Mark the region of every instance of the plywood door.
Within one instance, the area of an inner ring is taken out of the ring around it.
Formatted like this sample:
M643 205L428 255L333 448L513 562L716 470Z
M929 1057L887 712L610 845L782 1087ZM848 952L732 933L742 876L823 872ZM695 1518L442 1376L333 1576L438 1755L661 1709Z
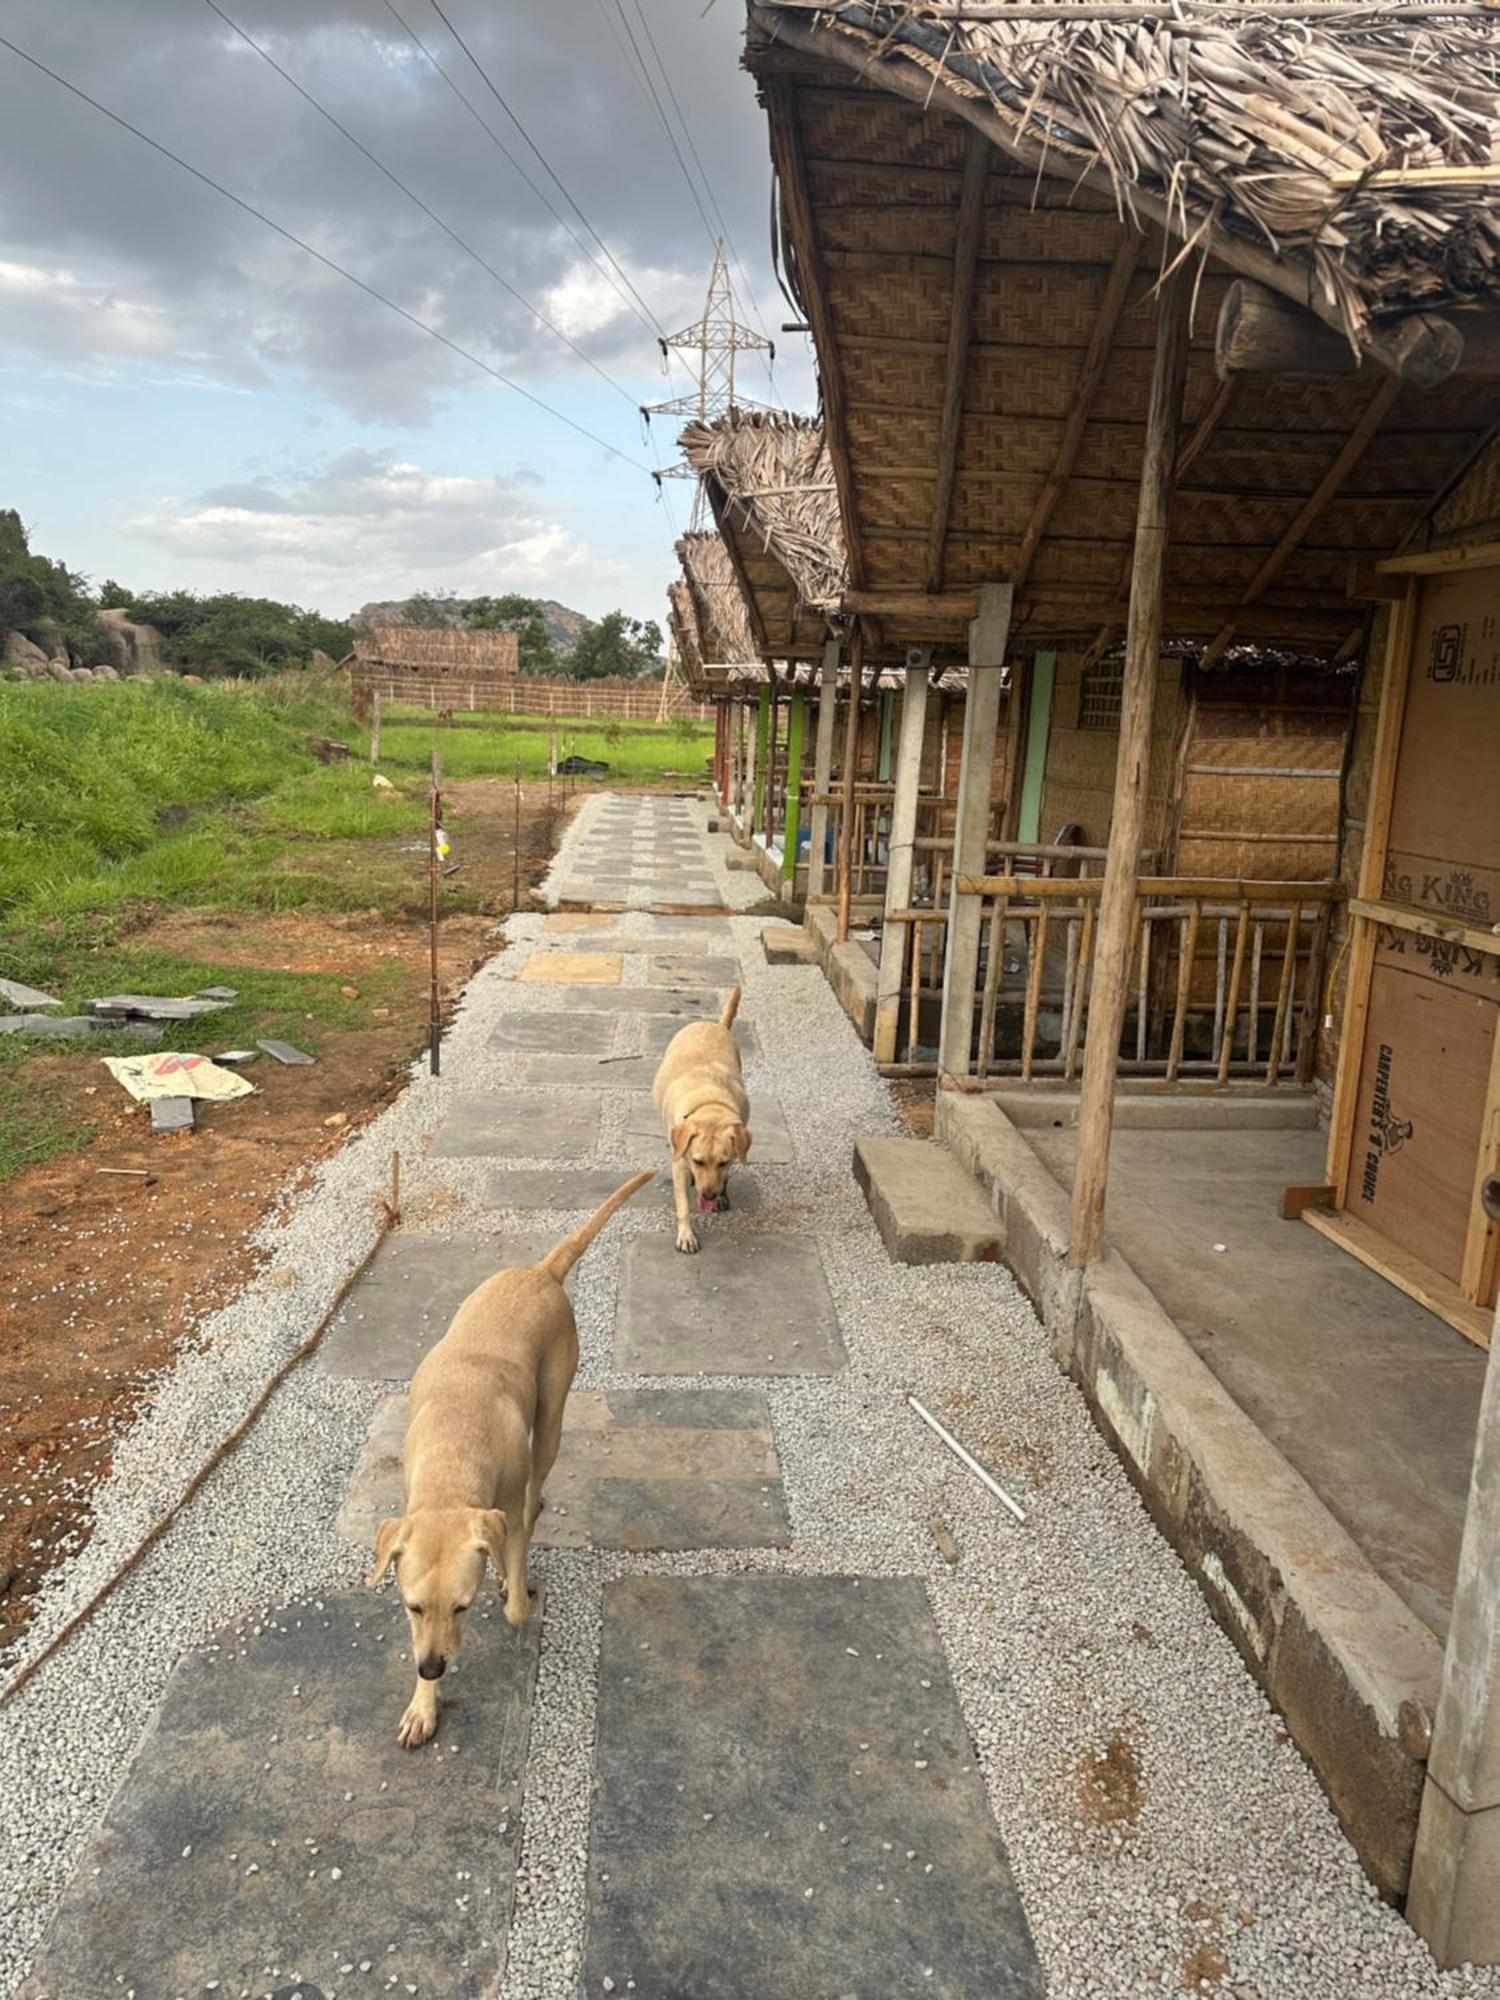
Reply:
M1493 973L1495 961L1407 930L1382 927L1375 944L1345 1212L1457 1285L1462 1277L1471 1218L1476 1160L1484 1134L1486 1093L1492 1069L1497 1016Z
M1381 893L1385 900L1411 905L1467 925L1488 926L1500 919L1500 571L1483 570L1424 579L1416 617Z

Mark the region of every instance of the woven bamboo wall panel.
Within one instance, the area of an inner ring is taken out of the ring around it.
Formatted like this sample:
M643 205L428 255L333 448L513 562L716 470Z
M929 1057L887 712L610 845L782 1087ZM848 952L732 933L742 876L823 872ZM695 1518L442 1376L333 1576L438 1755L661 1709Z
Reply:
M889 347L866 346L855 337L845 337L840 346L840 366L851 415L863 405L932 412L929 420L935 427L942 397L943 361L938 350L894 350Z
M1251 830L1290 835L1327 835L1331 841L1337 830L1338 783L1336 778L1203 775L1191 770L1184 779L1182 828L1228 835Z
M1343 732L1331 730L1326 722L1318 733L1284 733L1281 728L1285 714L1270 707L1258 709L1250 705L1232 711L1233 717L1261 718L1265 727L1257 733L1224 734L1220 710L1210 711L1211 731L1204 730L1205 713L1200 700L1197 725L1191 742L1190 763L1194 766L1255 770L1269 768L1337 773L1344 750ZM1303 779L1290 782L1313 783L1321 780Z
M967 143L967 125L955 119L927 115L918 107L884 93L861 94L814 90L800 93L798 115L804 154L840 162L878 164L889 161L935 169L960 170Z
M1238 842L1229 839L1208 841L1182 836L1178 842L1174 873L1229 880L1326 881L1332 875L1335 850L1333 844ZM1285 926L1278 926L1274 937L1268 932L1267 949L1284 934ZM1304 911L1304 934L1314 912ZM1233 953L1233 928L1231 923L1228 950ZM1279 976L1279 958L1272 961Z

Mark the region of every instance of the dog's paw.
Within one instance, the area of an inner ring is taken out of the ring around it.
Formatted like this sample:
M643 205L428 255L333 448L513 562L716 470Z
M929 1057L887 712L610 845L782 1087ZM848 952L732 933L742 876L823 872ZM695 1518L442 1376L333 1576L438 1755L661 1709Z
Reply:
M684 1254L696 1254L700 1247L698 1236L691 1226L679 1226L675 1239L677 1251Z
M408 1749L419 1747L436 1733L437 1717L434 1711L413 1701L406 1709L398 1726L397 1737L401 1746Z
M520 1594L521 1601L517 1605L512 1594L507 1594L505 1605L505 1616L508 1623L514 1628L519 1628L526 1622L531 1610L531 1603L534 1593L529 1591Z

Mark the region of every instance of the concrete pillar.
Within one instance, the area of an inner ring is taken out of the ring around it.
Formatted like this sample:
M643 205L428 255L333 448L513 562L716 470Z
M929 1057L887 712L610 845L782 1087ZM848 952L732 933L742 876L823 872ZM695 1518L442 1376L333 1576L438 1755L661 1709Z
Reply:
M970 627L970 669L965 710L946 945L939 1057L939 1072L959 1077L971 1073L972 1042L981 930L979 898L958 896L959 876L984 873L1001 696L1001 673L1008 636L1013 592L1010 583L982 585L979 614Z
M836 720L839 641L831 638L825 645L821 669L817 716L813 787L815 798L826 799L830 793ZM825 854L828 834L829 810L827 804L815 804L811 812L807 896L809 903L825 892L827 873Z
M1500 1963L1500 1319L1497 1315L1479 1420L1457 1582L1405 1913L1441 1966Z
M909 650L895 763L884 909L886 915L910 906L923 747L928 707L929 648ZM873 1049L877 1062L894 1062L898 1035L901 990L908 926L887 923L882 931Z
M746 826L747 838L752 839L759 828L761 815L761 801L765 782L764 757L770 690L763 686L758 693L755 717L750 732L748 766L748 796Z

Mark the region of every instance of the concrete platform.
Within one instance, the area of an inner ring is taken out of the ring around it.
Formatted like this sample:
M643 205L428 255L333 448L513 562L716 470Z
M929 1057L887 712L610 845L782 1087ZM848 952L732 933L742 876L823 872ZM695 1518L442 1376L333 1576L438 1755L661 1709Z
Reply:
M479 2000L499 1986L520 1834L519 1809L541 1619L513 1632L489 1586L470 1617L461 1656L445 1681L438 1736L416 1753L399 1748L394 1733L413 1681L407 1620L393 1593L345 1592L269 1614L258 1629L224 1631L213 1649L188 1656L174 1672L165 1699L97 1838L73 1877L25 1991L28 2000L95 2000L133 1990L139 2000L218 1995L407 1993Z
M577 1091L562 1097L546 1091L499 1090L454 1093L433 1140L431 1151L435 1158L487 1157L556 1158L582 1157L594 1150L600 1116L599 1100Z
M595 1808L589 1857L586 1992L636 1993L659 2000L1041 2000L1044 1984L1013 1880L987 1801L920 1580L636 1577L607 1585L598 1705Z
M808 909L805 921L807 930L814 939L817 958L830 985L863 1043L868 1046L873 1040L878 981L878 966L860 945L851 939L839 944L836 940L837 918L832 905L812 905ZM856 905L855 922L857 926L871 913L879 915L879 902Z
M893 1138L860 1138L854 1147L853 1176L863 1191L887 1251L893 1261L910 1264L993 1262L999 1257L1000 1234L994 1213L974 1180L947 1149L933 1142Z
M736 1238L714 1225L732 1218L705 1217L700 1224L701 1251L690 1257L676 1251L672 1233L630 1239L623 1252L615 1333L615 1357L618 1368L648 1375L739 1374L765 1376L838 1373L848 1362L816 1245L807 1238L763 1235Z
M533 1540L540 1546L653 1551L790 1545L791 1536L766 1399L759 1392L711 1389L674 1392L575 1390L569 1397L563 1440ZM401 1455L407 1421L407 1398L403 1392L380 1405L338 1519L339 1533L357 1546L372 1547L379 1522L403 1509Z
M984 1186L995 1208L1005 1259L1037 1306L1059 1361L1076 1378L1152 1513L1321 1780L1364 1867L1384 1896L1399 1900L1407 1885L1424 1769L1397 1732L1403 1702L1433 1712L1442 1673L1442 1643L1401 1591L1446 1623L1431 1533L1453 1480L1466 1477L1472 1432L1457 1382L1485 1360L1453 1333L1304 1225L1280 1220L1275 1197L1283 1182L1316 1180L1323 1153L1316 1133L1122 1131L1116 1139L1104 1255L1082 1275L1066 1265L1070 1196L1036 1144L1071 1145L1068 1134L1021 1134L992 1100L939 1091L937 1133ZM1441 1454L1436 1499L1419 1491L1422 1452ZM1456 1427L1443 1442L1427 1413L1450 1397ZM1172 1171L1153 1176L1138 1149L1164 1148ZM1395 1493L1411 1509L1412 1546L1403 1549ZM1251 1404L1264 1394L1264 1428L1230 1388L1235 1380Z
M364 1276L358 1282L316 1353L316 1365L329 1374L365 1380L407 1381L427 1350L441 1337L459 1304L481 1283L502 1269L534 1263L557 1241L556 1235L537 1233L446 1236L401 1233L389 1237ZM620 1176L610 1176L612 1186L620 1185ZM570 1292L576 1273L567 1280Z

